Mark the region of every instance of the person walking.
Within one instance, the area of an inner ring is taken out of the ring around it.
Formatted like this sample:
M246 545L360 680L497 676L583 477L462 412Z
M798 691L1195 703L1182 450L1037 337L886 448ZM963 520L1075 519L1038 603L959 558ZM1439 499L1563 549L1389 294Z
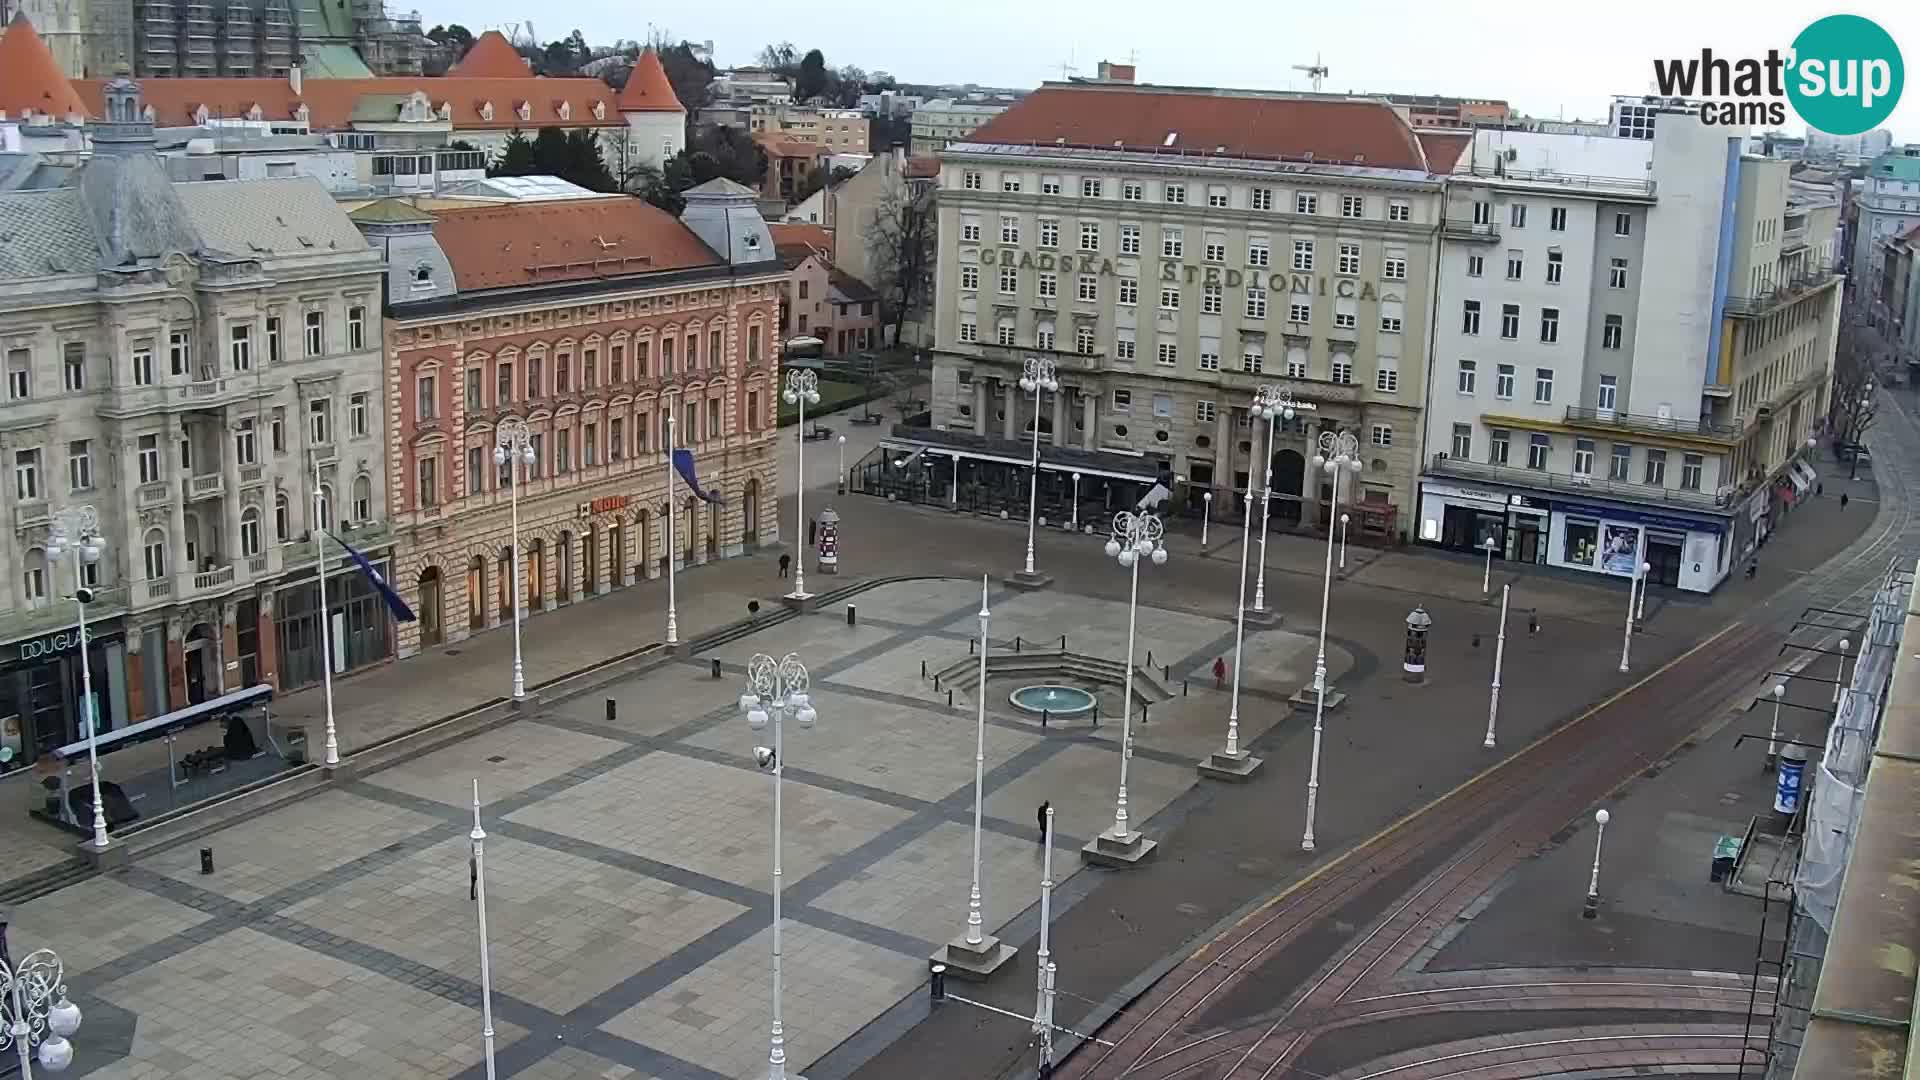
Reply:
M1044 800L1037 809L1037 827L1038 831L1037 842L1045 843L1048 813L1050 809L1050 801Z
M1842 492L1840 496L1840 506L1843 511L1847 506L1849 501L1849 497L1848 493Z
M792 559L790 554L784 553L780 555L778 562L778 577L785 580L789 575Z
M1223 657L1217 657L1212 666L1212 670L1216 681L1216 690L1224 689L1227 668Z

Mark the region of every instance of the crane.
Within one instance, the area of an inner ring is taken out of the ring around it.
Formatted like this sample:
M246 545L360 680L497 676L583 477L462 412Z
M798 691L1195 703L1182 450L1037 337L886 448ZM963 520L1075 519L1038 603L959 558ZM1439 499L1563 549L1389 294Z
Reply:
M1329 75L1329 69L1322 62L1320 54L1316 53L1316 57L1314 63L1310 65L1293 65L1293 69L1305 73L1311 81L1313 91L1317 93L1321 91L1323 80Z

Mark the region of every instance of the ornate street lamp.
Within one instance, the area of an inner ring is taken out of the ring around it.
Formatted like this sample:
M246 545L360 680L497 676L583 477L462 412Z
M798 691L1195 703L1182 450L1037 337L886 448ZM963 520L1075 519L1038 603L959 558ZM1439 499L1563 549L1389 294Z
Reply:
M98 718L92 683L86 606L94 598L93 590L86 585L86 566L96 564L103 553L104 542L99 532L97 511L90 504L64 507L53 518L45 554L53 565L68 551L73 555L77 617L78 649L82 670L82 702L81 717L88 746L93 814L91 843L96 850L103 851L110 845L101 790L99 757L97 752Z
M523 599L522 595L517 505L519 488L536 460L530 429L524 420L512 418L500 421L496 429L496 446L493 454L496 466L509 468L511 537L510 562L514 654L512 678L512 696L515 701L523 700L525 691L521 636Z
M1334 539L1333 521L1329 519L1328 540L1320 625L1313 679L1315 711L1307 801L1306 824L1302 842L1302 850L1311 851L1315 849L1315 829L1325 702L1327 692L1325 647L1333 563ZM1318 452L1312 460L1314 468L1328 474L1332 481L1331 513L1337 512L1342 476L1357 473L1360 468L1358 439L1351 432L1322 431L1318 438Z

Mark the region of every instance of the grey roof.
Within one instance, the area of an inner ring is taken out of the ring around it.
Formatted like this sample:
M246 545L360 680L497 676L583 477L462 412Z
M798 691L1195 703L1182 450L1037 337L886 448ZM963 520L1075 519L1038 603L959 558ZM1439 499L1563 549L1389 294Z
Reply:
M199 249L200 243L160 159L150 153L96 154L81 171L79 185L83 204L91 213L97 247L107 266L124 266L176 252L185 253Z
M725 177L716 177L685 191L683 195L708 196L746 196L750 198L757 198L757 192Z
M0 278L29 278L76 272L93 272L102 261L91 218L77 188L48 191L0 192Z
M365 240L345 213L316 178L300 177L258 180L193 182L174 185L180 200L208 249L238 255L290 255L344 253L368 250Z

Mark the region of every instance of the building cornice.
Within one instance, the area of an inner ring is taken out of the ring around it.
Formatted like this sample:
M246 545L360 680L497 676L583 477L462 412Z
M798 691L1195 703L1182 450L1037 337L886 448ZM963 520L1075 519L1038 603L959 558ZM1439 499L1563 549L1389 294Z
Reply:
M1405 187L1410 190L1438 191L1445 177L1415 170L1380 168L1360 165L1238 157L1209 154L1156 154L1140 151L1059 146L971 143L958 143L939 152L942 163L987 164L1003 166L1011 162L1081 169L1092 168L1138 174L1189 176L1199 174L1272 180L1309 180L1327 184L1356 183Z
M643 280L631 277L555 283L502 289L388 306L388 321L399 327L410 327L483 314L490 316L539 312L572 304L746 285L777 284L789 275L784 265L774 261L767 269L736 273L706 268L690 272L666 272Z

